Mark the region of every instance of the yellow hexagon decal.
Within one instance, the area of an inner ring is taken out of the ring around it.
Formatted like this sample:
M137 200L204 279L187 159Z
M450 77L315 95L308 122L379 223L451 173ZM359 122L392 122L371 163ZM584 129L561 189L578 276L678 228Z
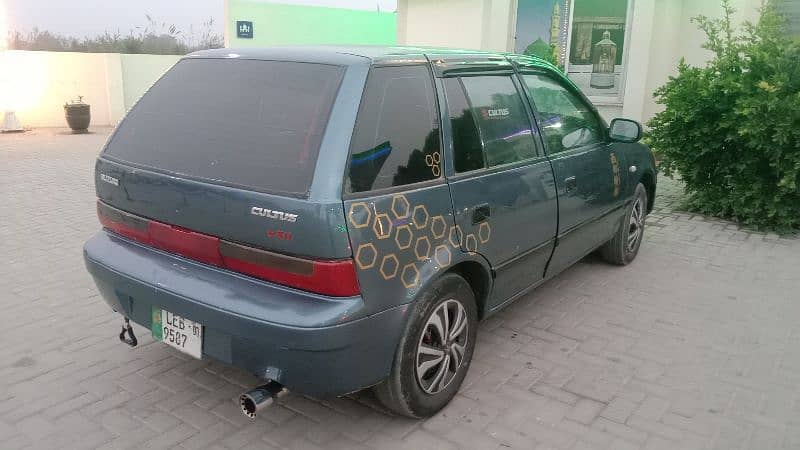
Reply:
M447 225L443 216L439 215L433 218L431 224L431 231L435 239L439 239L443 238L446 232Z
M401 275L401 280L406 288L410 288L414 287L418 285L420 276L419 272L414 263L411 263L404 266Z
M395 236L395 241L399 249L402 250L406 249L410 247L413 239L413 233L411 230L410 225L406 224L397 227L397 230Z
M387 280L394 278L397 274L399 267L399 262L397 258L394 254L390 254L385 256L382 260L380 267L380 272L383 278Z
M418 205L413 208L412 220L415 226L418 230L423 229L428 225L429 215L425 205Z
M377 251L372 243L366 243L361 245L357 248L355 259L357 264L361 270L366 270L371 268L375 265L377 258Z
M446 267L450 265L452 256L449 247L446 245L440 245L435 248L434 256L436 263L442 268Z
M467 251L472 252L476 252L478 247L478 245L476 237L474 234L470 233L466 238L465 244Z
M379 239L385 239L389 238L392 232L393 224L388 214L384 213L377 213L374 220L373 229L375 236Z
M371 213L370 209L366 203L362 202L356 202L351 204L349 210L348 214L348 218L351 224L356 228L363 228L368 226L371 218Z
M395 195L392 199L391 209L396 219L400 219L407 218L409 214L410 206L409 202L404 195Z
M491 228L489 222L482 222L479 227L478 231L478 235L480 243L484 244L489 241L491 234Z
M423 236L417 239L414 249L417 260L423 261L429 258L431 246L430 242L427 236Z
M456 225L456 226L450 228L448 239L452 247L457 248L461 246L462 242L463 235L461 231L460 226Z

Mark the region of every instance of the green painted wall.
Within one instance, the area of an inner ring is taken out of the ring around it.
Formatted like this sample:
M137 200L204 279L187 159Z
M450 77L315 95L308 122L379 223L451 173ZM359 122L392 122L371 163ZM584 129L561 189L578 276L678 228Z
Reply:
M124 101L124 106L126 111L130 109L147 90L170 68L182 57L178 55L159 55L137 54L120 54L121 63Z
M227 47L260 47L274 45L352 44L397 45L397 26L395 13L323 7L268 3L250 0L228 0L227 28L229 40ZM253 22L253 39L240 39L236 37L236 20Z

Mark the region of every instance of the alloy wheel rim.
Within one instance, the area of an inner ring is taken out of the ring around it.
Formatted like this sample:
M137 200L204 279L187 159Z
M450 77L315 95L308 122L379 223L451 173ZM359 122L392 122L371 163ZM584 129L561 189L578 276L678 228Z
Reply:
M462 304L456 300L449 299L438 306L426 323L419 341L415 359L415 371L419 385L427 394L437 394L446 388L453 380L463 365L467 346L468 332L468 319L466 310Z
M637 198L634 202L629 221L629 230L627 244L627 248L628 252L632 252L635 250L636 246L642 235L644 223L644 215L643 204L640 198Z

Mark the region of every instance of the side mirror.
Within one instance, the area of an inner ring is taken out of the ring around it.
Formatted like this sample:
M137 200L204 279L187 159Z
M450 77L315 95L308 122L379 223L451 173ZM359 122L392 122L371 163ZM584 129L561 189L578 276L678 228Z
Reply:
M636 121L628 119L617 118L612 120L609 129L609 137L614 141L626 143L634 143L639 141L642 136L642 126Z

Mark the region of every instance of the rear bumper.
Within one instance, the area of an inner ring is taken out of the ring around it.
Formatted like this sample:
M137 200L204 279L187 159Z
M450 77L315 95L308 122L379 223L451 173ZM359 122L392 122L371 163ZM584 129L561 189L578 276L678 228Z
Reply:
M203 355L250 371L258 376L275 380L294 391L315 396L340 395L375 384L388 375L396 347L405 324L407 305L392 308L370 316L363 317L364 304L362 297L330 298L264 282L194 262L131 242L102 230L89 240L84 247L85 263L105 301L116 311L150 329L152 307L167 310L202 324L204 328Z

